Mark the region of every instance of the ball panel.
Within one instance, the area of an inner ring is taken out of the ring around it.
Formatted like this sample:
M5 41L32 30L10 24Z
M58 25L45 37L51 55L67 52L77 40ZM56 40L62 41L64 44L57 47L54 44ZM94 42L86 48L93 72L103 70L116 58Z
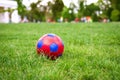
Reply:
M47 36L52 37L56 36L54 35L56 34L47 34Z
M56 52L58 49L58 45L56 43L52 43L50 46L50 51L52 52Z
M53 38L51 37L46 36L43 40L44 45L51 45L49 44L53 43Z
M41 48L43 44L43 41L41 39L39 42L38 40L37 48Z
M62 41L59 36L55 36L54 39L55 43L57 43L58 45L62 45L60 44L64 45Z
M45 55L46 55L50 54L50 50L49 45L43 45L41 49Z

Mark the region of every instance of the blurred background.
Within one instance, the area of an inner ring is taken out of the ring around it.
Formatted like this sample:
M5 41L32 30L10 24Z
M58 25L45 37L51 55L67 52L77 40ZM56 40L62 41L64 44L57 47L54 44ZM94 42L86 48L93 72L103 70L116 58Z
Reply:
M60 22L58 23L65 22L100 22L105 22L116 21L120 21L120 0L0 0L0 23L19 23L34 22L38 23L43 22Z

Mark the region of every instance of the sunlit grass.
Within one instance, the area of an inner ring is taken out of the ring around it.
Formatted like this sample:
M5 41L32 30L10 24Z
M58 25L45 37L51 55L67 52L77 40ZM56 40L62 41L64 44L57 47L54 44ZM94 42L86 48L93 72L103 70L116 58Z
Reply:
M0 80L120 80L120 23L76 23L62 23L64 24L58 23L26 23L24 24L0 24ZM61 57L54 61L50 60L43 56L38 56L36 52L36 43L39 38L46 33L52 33L56 34L61 37L63 41L65 46L65 50L62 57Z

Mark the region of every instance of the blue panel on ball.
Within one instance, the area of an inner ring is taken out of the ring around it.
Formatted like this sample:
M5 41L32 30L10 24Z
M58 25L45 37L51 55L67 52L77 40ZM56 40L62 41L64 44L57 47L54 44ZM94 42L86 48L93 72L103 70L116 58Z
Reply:
M40 40L37 45L38 48L41 48L43 44L44 43Z
M50 46L50 51L52 52L56 52L58 49L58 45L54 43L53 42Z
M48 36L53 37L56 35L54 34L48 34Z

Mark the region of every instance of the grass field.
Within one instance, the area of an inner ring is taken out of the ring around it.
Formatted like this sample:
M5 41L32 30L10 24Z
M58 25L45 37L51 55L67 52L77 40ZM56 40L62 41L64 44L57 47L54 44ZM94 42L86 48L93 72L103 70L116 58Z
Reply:
M0 80L120 80L120 23L117 23L114 22L110 23L75 23L62 23L64 24L58 23L31 23L11 24L0 24ZM63 55L63 56L54 61L48 59L42 56L38 56L36 52L36 43L39 38L46 33L54 33L60 36L64 42L65 48Z

